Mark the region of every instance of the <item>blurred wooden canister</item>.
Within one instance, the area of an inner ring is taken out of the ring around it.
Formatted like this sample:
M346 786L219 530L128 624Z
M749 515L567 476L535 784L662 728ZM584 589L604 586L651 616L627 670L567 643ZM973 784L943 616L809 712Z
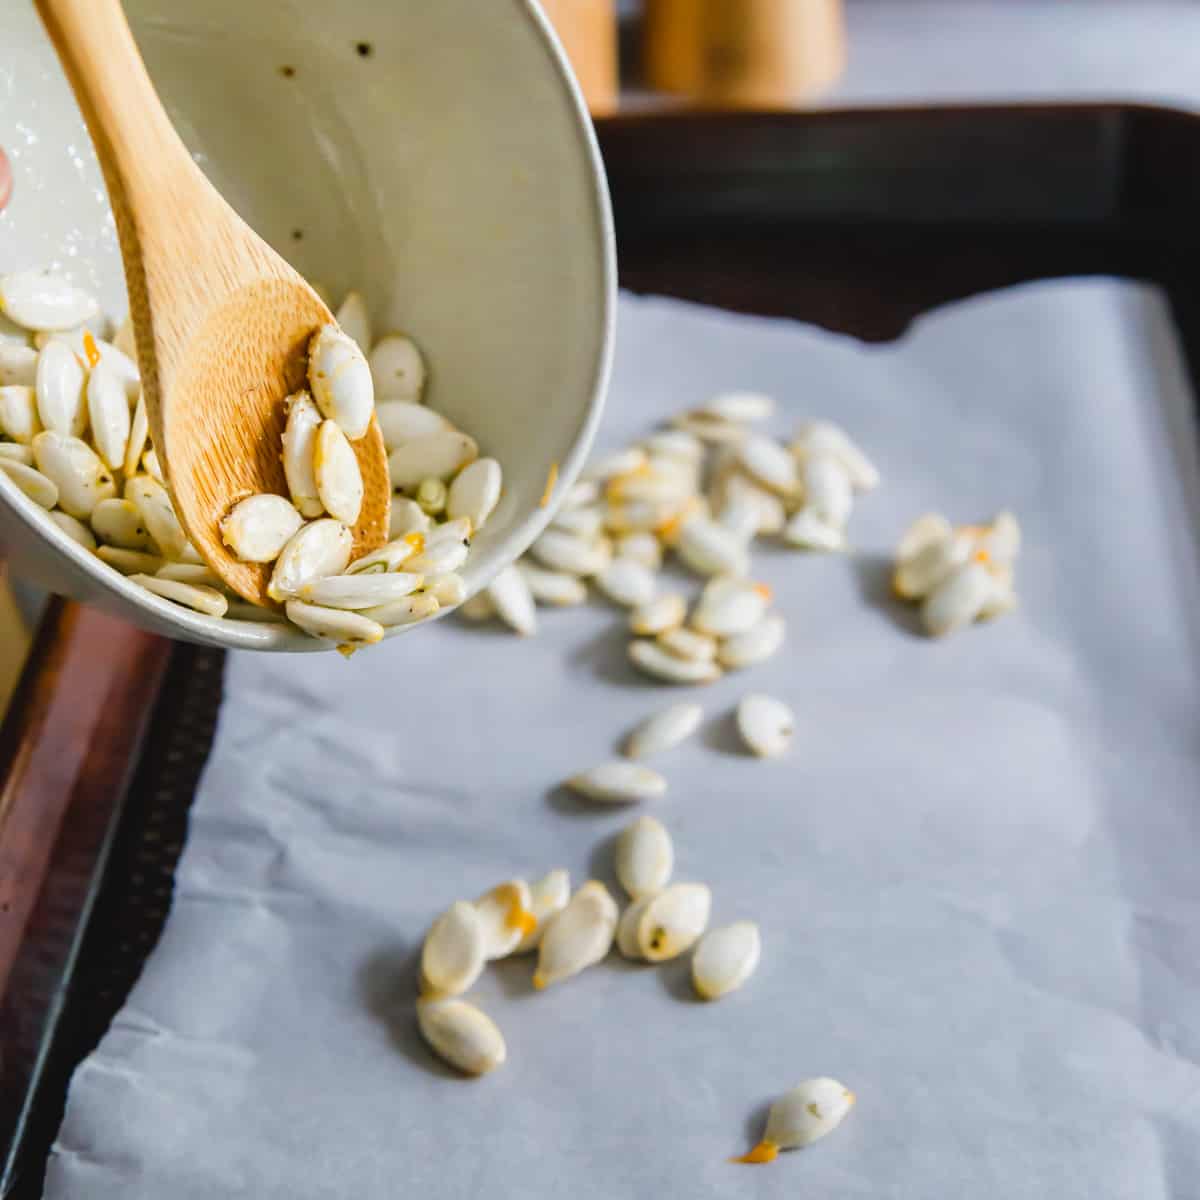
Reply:
M615 0L540 0L564 46L591 112L598 115L615 111L619 96L618 67L618 30Z
M645 0L644 58L648 85L657 90L684 94L702 103L744 107L783 107L802 101L834 83L845 65L845 33L842 0Z

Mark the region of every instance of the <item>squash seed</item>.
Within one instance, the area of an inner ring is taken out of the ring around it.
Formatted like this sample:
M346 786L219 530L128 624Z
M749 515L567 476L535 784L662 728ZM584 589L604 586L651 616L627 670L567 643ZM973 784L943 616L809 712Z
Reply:
M320 517L325 510L319 497L314 470L315 445L318 431L322 423L320 411L309 392L302 390L289 396L285 401L287 419L282 439L282 460L289 493L293 503L303 517L310 519Z
M837 1080L821 1077L804 1081L771 1105L763 1138L749 1153L733 1161L756 1164L772 1162L780 1151L807 1146L836 1129L854 1105L856 1099L853 1093Z
M325 420L318 429L314 445L313 472L319 499L330 516L348 526L356 525L361 510L364 488L357 458L346 435L338 424L331 420Z
M703 710L699 704L680 703L672 705L645 719L635 727L626 740L625 755L631 758L643 758L670 750L692 736L698 728L703 718Z
M743 698L737 707L736 720L739 733L748 749L760 757L774 757L783 753L791 743L795 727L795 718L789 707L779 700L764 694L750 694Z
M419 1000L417 1006L418 1026L423 1038L439 1057L452 1066L468 1075L483 1076L506 1061L506 1046L499 1028L482 1010L464 1000L429 998Z
M413 624L429 619L439 611L440 606L436 597L428 593L418 593L411 596L362 611L362 615L377 622L385 628L390 628Z
M55 484L58 490L58 506L70 515L80 519L87 519L101 500L112 498L116 493L116 485L112 474L92 448L83 439L63 435L48 429L34 437L32 447L38 470Z
M33 502L46 509L52 509L58 501L58 489L56 484L39 470L9 457L0 457L0 470Z
M12 321L26 329L37 331L65 331L89 321L99 313L99 306L95 298L63 277L41 270L31 269L0 276L0 311Z
M652 602L657 589L657 581L655 572L642 564L631 559L624 559L617 557L595 576L595 583L602 593L612 602L625 607L636 608Z
M656 895L646 907L638 923L637 942L642 956L652 962L663 962L674 958L690 949L702 935L707 927L711 906L711 891L706 885L693 883L673 884Z
M530 888L524 880L514 879L496 886L474 901L484 931L485 957L489 960L501 959L514 952L524 937L532 933L537 928L537 917L533 911Z
M674 850L670 835L661 822L650 816L642 816L629 825L618 837L615 850L615 874L625 890L633 901L656 894L668 885L674 866Z
M713 661L691 661L679 658L651 641L639 639L630 642L628 654L631 660L638 669L658 680L676 684L696 684L713 682L722 675L721 668Z
M390 572L392 573L330 576L307 583L299 589L298 595L301 600L314 605L345 610L364 610L390 603L410 595L423 585L424 577L419 574L407 572Z
M619 953L625 958L631 961L644 962L645 958L641 951L637 937L638 927L645 910L655 897L656 893L652 893L632 902L624 911L619 920L616 935L616 943Z
M717 652L717 641L712 636L683 628L677 628L659 634L656 639L657 644L669 653L686 661L699 662L715 660Z
M705 587L691 617L691 625L697 631L715 637L727 637L746 632L758 624L766 612L771 598L770 588L748 579L725 576L718 576L710 581Z
M522 636L530 636L537 632L536 610L533 596L525 576L515 565L509 565L498 574L487 587L487 593L497 613L505 624Z
M351 290L345 296L335 315L335 320L342 332L360 347L368 347L371 343L371 331L369 315L365 300L359 292Z
M686 618L686 603L682 597L676 593L668 593L659 596L644 605L639 606L630 614L630 629L635 634L645 636L657 635L680 626Z
M388 464L393 488L399 490L415 489L425 478L434 477L444 482L455 476L460 470L478 457L478 447L474 439L456 430L447 430L407 441L389 453Z
M574 606L586 601L588 593L586 585L574 575L545 569L527 561L522 561L516 564L536 602L541 605Z
M135 403L123 466L123 471L126 477L135 475L148 439L149 429L147 411L143 392L139 391L138 397Z
M536 921L535 926L524 934L513 953L525 953L538 947L550 919L565 908L570 898L570 888L569 873L564 869L558 868L551 871L530 886L530 906Z
M96 550L97 557L110 566L127 576L140 574L153 575L166 564L161 556L115 546L101 544Z
M727 637L720 643L717 654L719 663L729 670L743 669L765 661L774 655L781 647L785 638L786 624L782 614L770 612L762 617L757 624L745 632Z
M568 978L603 959L608 953L614 939L618 918L617 905L602 883L592 880L582 886L563 909L549 920L539 947L538 964L533 976L533 987L539 990Z
M282 496L269 493L252 495L237 503L220 523L220 533L223 541L241 562L271 563L278 558L283 548L303 524L303 518L292 503Z
M64 436L80 437L86 431L88 414L85 398L86 370L81 360L65 341L54 337L37 358L36 389L39 420L44 428Z
M99 540L110 545L136 551L151 552L157 549L146 527L139 510L133 502L122 498L108 498L97 503L90 517L91 526Z
M374 409L374 388L370 369L361 348L335 325L327 324L317 331L309 343L308 379L310 392L323 416L336 422L348 439L357 440L365 435L370 425Z
M640 764L623 760L613 760L572 776L566 782L567 787L588 799L605 804L623 804L658 798L667 792L667 782L660 774Z
M42 428L38 415L35 389L29 385L12 385L0 386L0 431L14 442L27 445Z
M346 569L353 544L352 534L344 525L330 518L323 518L302 526L285 545L276 562L268 588L268 595L277 602L296 596L305 585L327 576L340 574Z
M761 954L761 939L758 925L751 921L740 921L706 932L697 946L692 961L692 979L697 994L706 999L715 1000L741 987L757 968Z
M474 904L458 900L435 920L425 938L421 960L421 975L436 994L457 995L468 990L476 981L486 962L487 940L483 920Z
M136 475L125 482L125 498L130 500L136 505L148 532L162 554L169 559L179 559L183 557L188 540L173 508L169 495L163 486L147 475Z
M129 575L131 582L137 583L151 593L208 616L221 617L227 612L228 600L222 593L210 587L194 585L144 574Z
M89 551L95 551L97 543L90 529L82 522L62 511L50 511L49 517L66 535Z
M420 403L426 379L426 367L419 348L410 338L400 334L389 334L381 339L371 350L369 365L377 397L381 400L401 400Z
M101 458L110 469L117 470L123 467L131 425L131 415L125 387L113 369L101 360L92 370L87 382L87 406L93 441Z
M481 528L493 512L499 500L502 487L502 471L499 463L493 458L480 458L464 467L451 484L446 505L447 514L452 519L465 517L470 520L472 529L477 530Z

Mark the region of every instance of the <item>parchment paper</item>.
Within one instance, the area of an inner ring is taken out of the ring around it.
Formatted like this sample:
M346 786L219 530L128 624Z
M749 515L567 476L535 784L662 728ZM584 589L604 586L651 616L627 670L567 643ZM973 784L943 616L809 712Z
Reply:
M196 806L166 934L113 1029L77 1073L47 1181L52 1200L386 1200L396 1197L819 1197L882 1200L1155 1200L1200 1195L1200 770L1194 433L1178 352L1161 296L1135 284L1091 281L1030 286L932 314L897 345L873 348L788 322L749 319L656 299L623 299L618 364L603 443L617 445L720 387L759 387L779 397L778 433L816 415L841 420L880 463L885 485L855 508L852 558L760 549L754 561L790 622L786 653L702 692L651 686L626 666L621 615L603 606L544 614L534 640L448 622L354 658L231 656L218 737ZM713 1006L692 1000L685 962L654 971L613 960L540 995L529 991L529 959L494 968L474 994L506 1032L510 1061L482 1082L456 1079L422 1047L411 1018L415 954L427 922L452 899L555 866L608 876L607 840L632 813L579 807L555 783L612 751L631 723L683 695L701 700L710 718L699 739L659 761L672 790L655 808L677 840L677 876L710 883L718 922L753 916L763 926L763 964L744 990ZM888 556L907 521L930 507L966 522L1004 506L1020 514L1026 533L1016 614L934 644L887 597ZM832 1073L857 1092L860 1103L837 1134L768 1168L728 1164L758 1136L765 1103L803 1077ZM772 692L794 705L800 728L788 758L766 764L743 757L730 734L728 712L747 690Z

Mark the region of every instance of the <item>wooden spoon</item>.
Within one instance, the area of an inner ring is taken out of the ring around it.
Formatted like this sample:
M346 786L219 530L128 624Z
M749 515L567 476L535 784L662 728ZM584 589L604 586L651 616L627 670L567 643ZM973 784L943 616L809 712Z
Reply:
M314 290L233 211L199 170L165 113L144 66L118 0L34 0L87 122L102 169L119 235L151 436L180 520L199 553L230 588L255 604L272 605L265 592L271 567L238 562L221 542L218 524L235 502L258 491L288 495L280 456L285 396L305 386L306 346L314 331L334 318ZM361 515L354 531L354 557L385 543L389 519L390 491L385 448L375 419L366 434L353 444L365 483Z

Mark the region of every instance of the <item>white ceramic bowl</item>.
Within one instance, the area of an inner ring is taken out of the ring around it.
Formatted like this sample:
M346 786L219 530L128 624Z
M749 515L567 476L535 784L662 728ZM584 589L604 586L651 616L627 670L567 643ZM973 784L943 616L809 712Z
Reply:
M601 411L614 333L615 259L606 187L590 122L546 20L531 0L349 0L319 5L292 0L126 0L126 9L154 81L182 135L213 182L261 235L336 298L353 286L371 301L376 331L400 327L418 339L432 368L428 400L474 436L505 468L504 498L475 543L465 576L471 593L524 550L549 518L539 504L552 462L559 464L560 494L582 464ZM0 272L48 264L98 292L110 317L126 310L119 252L102 182L77 108L29 1L0 4L0 142L11 158L15 190L0 220ZM17 574L169 636L221 646L277 650L321 649L326 645L286 627L206 618L145 593L68 539L0 472L0 545Z

